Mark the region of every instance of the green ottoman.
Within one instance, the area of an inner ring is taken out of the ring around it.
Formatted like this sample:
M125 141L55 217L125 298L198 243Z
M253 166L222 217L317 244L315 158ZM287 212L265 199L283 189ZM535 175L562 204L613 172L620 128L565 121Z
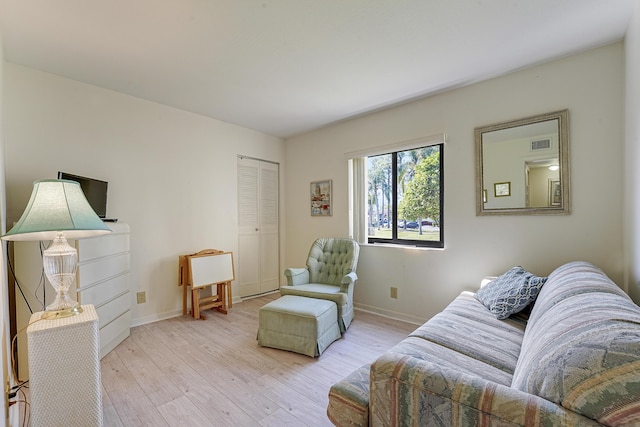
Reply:
M258 345L291 351L314 357L319 356L330 344L341 336L337 320L337 307L335 302L326 300L289 295L285 295L261 307L259 314Z

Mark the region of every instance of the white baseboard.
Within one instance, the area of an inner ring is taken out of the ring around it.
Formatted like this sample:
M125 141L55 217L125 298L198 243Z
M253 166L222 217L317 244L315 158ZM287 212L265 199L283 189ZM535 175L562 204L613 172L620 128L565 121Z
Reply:
M132 319L131 323L131 327L140 326L145 324L152 323L158 321L172 318L182 316L182 309L178 309L166 312L142 317L140 318ZM244 300L240 297L234 295L232 302L234 304L240 303Z
M427 319L419 318L415 316L409 315L403 313L397 312L363 304L354 303L354 309L378 315L392 319L398 320L417 325L421 325L427 321Z
M270 291L263 293L255 295L244 297L237 302L242 302L243 300L247 300L264 296L273 294L281 292L277 288L276 290ZM234 299L234 305L236 302L235 297Z
M182 309L176 309L171 311L162 313L155 314L138 318L132 319L131 323L131 327L139 326L150 323L175 317L182 316Z

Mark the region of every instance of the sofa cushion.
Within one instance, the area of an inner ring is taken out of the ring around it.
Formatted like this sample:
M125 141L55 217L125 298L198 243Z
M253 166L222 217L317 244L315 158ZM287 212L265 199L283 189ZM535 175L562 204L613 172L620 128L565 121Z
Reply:
M550 275L549 280L540 294L524 336L521 354L513 376L512 387L528 393L537 395L606 425L631 425L640 421L640 309L612 282L597 267L584 263L575 263L563 267Z
M520 265L512 268L476 292L476 298L481 302L499 319L504 319L512 315L521 311L535 300L540 290L545 283L547 279L546 277L538 277L524 270Z
M424 339L413 336L409 336L395 346L390 349L387 353L400 354L416 360L421 360L436 364L444 369L455 370L465 374L475 376L499 384L509 386L513 375L472 356Z
M408 335L426 340L461 354L475 359L505 372L510 378L515 369L524 333L526 322L519 318L511 318L507 320L499 320L486 309L474 296L472 292L463 292L442 311Z

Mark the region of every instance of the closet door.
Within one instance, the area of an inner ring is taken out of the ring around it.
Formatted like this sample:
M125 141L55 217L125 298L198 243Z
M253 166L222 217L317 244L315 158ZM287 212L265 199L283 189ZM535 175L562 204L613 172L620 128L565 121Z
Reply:
M241 297L256 295L279 289L279 233L278 194L279 168L278 164L239 156L237 169L238 189L238 228L239 236L237 268L238 277L237 294Z

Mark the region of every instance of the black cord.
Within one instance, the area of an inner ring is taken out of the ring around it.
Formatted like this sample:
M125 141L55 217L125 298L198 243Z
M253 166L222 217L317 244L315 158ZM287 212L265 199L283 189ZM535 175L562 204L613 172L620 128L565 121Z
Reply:
M29 383L29 379L26 380L10 388L8 393L9 399L14 398L20 390L24 387L29 388L28 383Z
M15 272L13 266L11 262L11 258L7 255L8 263L13 277L14 279L14 283L18 288L31 314L33 314L33 311L26 297L18 280L15 274Z

